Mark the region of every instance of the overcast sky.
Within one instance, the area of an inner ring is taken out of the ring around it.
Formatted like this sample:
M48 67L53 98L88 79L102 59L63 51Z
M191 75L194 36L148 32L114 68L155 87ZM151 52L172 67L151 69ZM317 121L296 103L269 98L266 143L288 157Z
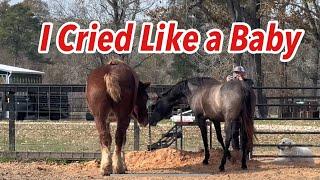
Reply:
M22 2L22 0L11 0L10 4L11 2L11 4L15 4L19 2Z

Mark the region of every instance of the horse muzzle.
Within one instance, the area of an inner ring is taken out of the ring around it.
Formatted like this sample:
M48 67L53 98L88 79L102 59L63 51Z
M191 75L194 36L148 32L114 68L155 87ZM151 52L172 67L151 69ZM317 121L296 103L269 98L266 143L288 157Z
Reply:
M145 127L150 123L146 120L141 123L138 123L143 127Z
M157 122L150 122L149 125L152 126L156 126L157 124Z
M156 126L157 124L157 120L156 122L152 116L150 118L150 115L148 121L150 126Z

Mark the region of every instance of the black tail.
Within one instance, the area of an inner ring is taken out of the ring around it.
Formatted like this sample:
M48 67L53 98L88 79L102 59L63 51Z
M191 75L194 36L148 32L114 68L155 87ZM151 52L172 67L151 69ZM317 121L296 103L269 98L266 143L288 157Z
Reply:
M247 136L247 147L248 149L252 149L253 145L253 139L255 135L254 122L253 118L254 114L254 111L255 97L254 93L250 87L244 83L243 84L243 88L244 96L242 104L241 118L241 122L243 126L243 128Z

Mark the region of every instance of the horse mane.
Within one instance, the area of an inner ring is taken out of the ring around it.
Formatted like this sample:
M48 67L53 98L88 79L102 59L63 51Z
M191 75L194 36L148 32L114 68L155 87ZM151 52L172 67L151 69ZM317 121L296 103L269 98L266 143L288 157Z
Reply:
M110 65L114 65L123 64L127 64L123 61L118 59L113 59L115 60L111 60L106 64Z
M193 77L195 78L191 78L184 80L180 81L169 89L160 95L163 97L166 97L174 99L178 99L180 98L189 96L191 93L191 92L189 88L188 83L190 83L196 86L201 86L205 85L216 84L220 83L220 82L213 78L209 77Z

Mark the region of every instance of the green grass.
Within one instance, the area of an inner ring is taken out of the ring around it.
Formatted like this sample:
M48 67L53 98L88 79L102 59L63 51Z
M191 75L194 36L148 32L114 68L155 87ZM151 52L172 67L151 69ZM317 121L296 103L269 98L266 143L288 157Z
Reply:
M43 152L98 152L100 151L98 135L94 122L80 121L66 121L58 122L46 121L36 122L16 121L16 151ZM299 143L307 143L309 144L320 143L320 135L258 135L258 143L269 143L276 144L284 137L288 137ZM187 150L198 150L203 148L201 136L199 128L196 126L191 127L183 127L183 134L184 140L183 147ZM287 126L293 126L297 127L301 126L316 127L320 127L320 121L255 121L256 126L262 125ZM161 122L158 126L152 128L151 142L155 142L160 138L162 134L168 131L173 125L172 121L166 120ZM0 151L8 151L8 121L0 121ZM149 143L149 130L147 126L146 128L140 128L140 150L146 150ZM132 123L129 127L127 134L127 143L124 150L133 150L134 139L133 134L133 127ZM258 152L272 151L276 152L277 148L257 148ZM215 131L213 127L213 147L220 147L216 140ZM111 127L113 137L115 130L115 123Z
M309 126L320 127L320 120L256 120L255 123L257 125L286 125L303 126Z
M0 157L0 163L13 162L17 160L13 158L4 157Z
M98 135L97 131L93 122L80 121L76 122L37 122L22 122L16 121L16 151L43 151L60 152L64 151L71 152L95 152L100 151ZM0 151L8 151L8 122L1 122L0 125L1 134L3 135L0 139ZM153 129L152 141L155 141L173 125L166 121L165 123ZM148 128L141 128L140 144L142 149L146 149L149 141L148 132ZM133 125L130 125L127 135L127 141L126 150L133 150ZM112 136L115 133L116 125L111 123Z
M45 158L43 159L26 159L20 160L18 161L27 162L25 163L33 162L42 161L47 163L48 164L55 164L64 165L68 164L72 162L75 162L75 160L67 160L61 159L49 158ZM0 159L0 163L17 162L18 160L14 158L2 157ZM77 160L76 162L88 162L84 160L82 161Z

